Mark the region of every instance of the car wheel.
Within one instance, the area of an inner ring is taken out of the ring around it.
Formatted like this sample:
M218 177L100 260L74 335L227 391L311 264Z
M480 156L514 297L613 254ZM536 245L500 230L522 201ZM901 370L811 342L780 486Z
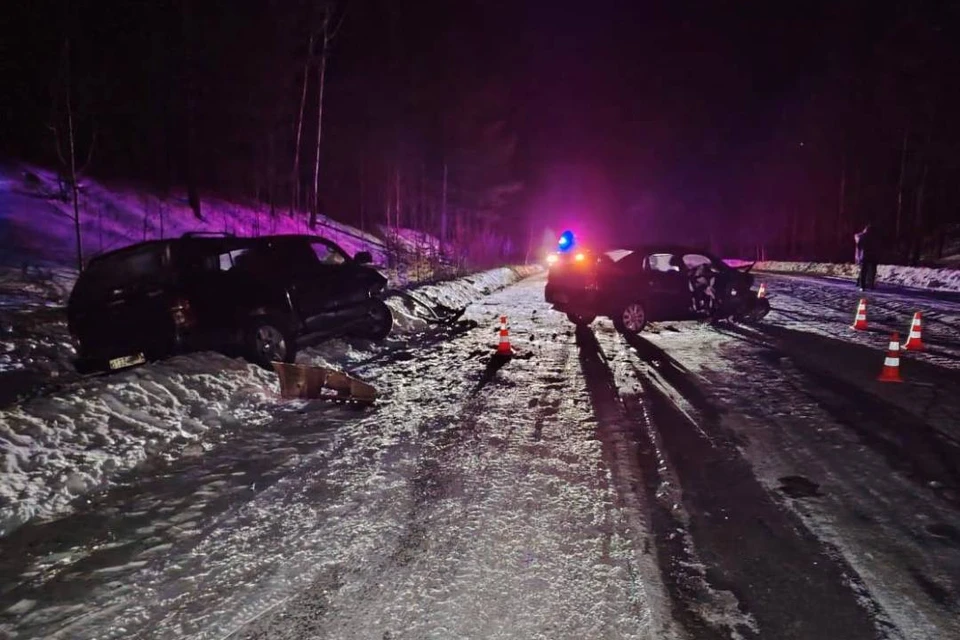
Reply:
M567 319L578 327L585 327L592 323L596 319L596 314L580 314L571 312L567 312Z
M749 312L745 314L743 321L749 323L758 322L768 315L771 309L769 301L765 298L759 298L756 302L754 307Z
M256 320L251 326L248 337L248 356L251 361L267 369L272 369L271 362L280 362L291 363L295 360L296 350L295 343L289 333L282 328L283 324L276 320L268 318L262 318Z
M643 304L639 302L634 302L625 306L615 320L616 328L623 333L638 334L643 330L647 323L647 318L645 308Z
M363 338L375 341L380 341L386 338L392 330L393 324L392 310L383 302L379 300L374 300L370 307L367 321L363 324L363 328L356 333L357 336Z

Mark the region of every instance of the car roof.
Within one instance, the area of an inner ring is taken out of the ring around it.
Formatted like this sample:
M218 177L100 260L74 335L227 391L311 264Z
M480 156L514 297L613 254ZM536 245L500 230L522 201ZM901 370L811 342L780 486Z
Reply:
M643 253L647 255L661 253L684 254L689 254L693 253L707 255L713 255L706 248L688 245L668 244L645 244L643 245L637 245L619 246L614 249L615 250Z
M166 240L156 240L144 241L99 254L90 258L90 263L98 262L105 259L128 253L133 253L142 249L152 247L161 248L170 246L176 239L168 239Z
M700 247L686 245L668 244L659 244L630 245L611 247L603 252L612 257L616 255L615 261L621 260L630 255L639 254L646 256L654 254L673 254L677 255L694 254L698 254L713 258L717 258L714 254L704 248Z
M139 242L99 254L90 259L90 263L97 262L129 253L134 253L140 250L151 247L162 248L186 244L195 245L212 245L222 247L240 247L267 242L271 240L284 240L301 239L307 241L321 241L334 244L329 240L320 236L301 234L287 234L265 235L255 237L213 234L202 234L192 235L188 233L178 237L159 240L150 240Z

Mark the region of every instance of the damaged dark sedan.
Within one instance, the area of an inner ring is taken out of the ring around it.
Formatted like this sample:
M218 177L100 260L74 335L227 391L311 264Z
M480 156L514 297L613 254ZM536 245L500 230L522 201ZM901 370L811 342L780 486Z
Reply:
M599 316L610 317L621 332L640 333L649 322L670 320L725 319L740 322L758 321L770 311L769 301L751 288L755 279L750 272L752 264L732 268L721 259L702 249L672 245L653 245L598 252L585 250L561 254L552 260L544 298L577 325L587 325Z

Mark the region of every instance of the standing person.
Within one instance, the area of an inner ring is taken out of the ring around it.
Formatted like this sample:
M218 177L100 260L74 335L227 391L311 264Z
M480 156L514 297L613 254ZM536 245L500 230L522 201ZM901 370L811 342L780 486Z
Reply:
M858 280L858 286L861 291L875 288L875 282L877 267L877 258L876 254L874 234L871 230L871 225L867 224L861 232L854 234L856 247L855 258L856 263L860 266L860 270Z

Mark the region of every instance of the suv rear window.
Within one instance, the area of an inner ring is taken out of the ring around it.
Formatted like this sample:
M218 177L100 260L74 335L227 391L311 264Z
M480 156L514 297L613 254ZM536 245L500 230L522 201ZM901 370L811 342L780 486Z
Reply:
M85 294L99 294L146 281L156 281L163 278L168 246L164 244L146 246L103 257L91 262L84 271L77 284Z

